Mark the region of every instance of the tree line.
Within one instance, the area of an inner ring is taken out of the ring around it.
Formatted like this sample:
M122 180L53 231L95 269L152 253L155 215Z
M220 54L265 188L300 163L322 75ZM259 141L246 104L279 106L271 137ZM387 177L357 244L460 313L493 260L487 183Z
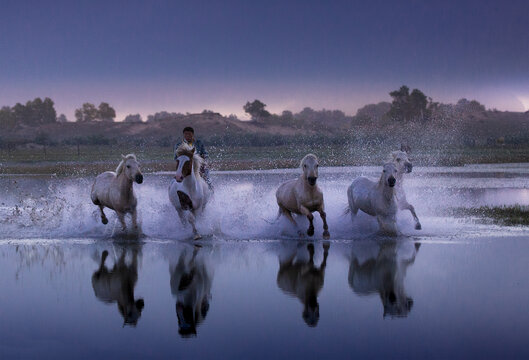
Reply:
M476 112L485 111L485 106L474 100L461 99L454 105L435 102L418 89L411 90L403 84L399 89L390 92L391 103L385 102L367 105L358 110L355 117L348 116L341 110L317 110L307 107L297 113L287 110L279 114L272 114L266 108L266 104L259 100L249 101L243 106L243 110L250 115L252 121L263 126L270 125L297 127L303 127L310 126L315 129L350 124L354 120L361 122L366 121L383 120L401 122L427 122L438 117L452 117L465 112ZM37 98L24 104L18 103L14 107L5 106L0 109L0 129L11 129L18 125L35 127L56 122L68 122L64 114L57 115L53 100L47 97L43 99ZM114 122L116 117L116 111L108 102L102 102L97 106L87 102L75 111L75 120L80 123L101 122ZM171 113L163 111L147 116L147 122L153 122L163 120L181 119L191 114ZM138 114L131 114L124 118L124 123L141 123L144 119ZM202 115L221 115L210 110L203 110ZM235 115L229 115L229 119L238 120Z

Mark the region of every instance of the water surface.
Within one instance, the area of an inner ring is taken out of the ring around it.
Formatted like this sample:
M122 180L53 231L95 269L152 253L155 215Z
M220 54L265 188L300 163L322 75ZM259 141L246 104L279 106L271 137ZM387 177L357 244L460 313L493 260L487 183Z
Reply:
M317 215L315 239L297 239L296 232L285 220L273 221L277 211L273 194L278 183L295 175L296 171L226 172L215 174L216 196L198 227L206 237L197 244L190 240L191 229L183 229L167 199L168 174L146 174L144 184L136 187L144 236L136 240L120 233L113 214L108 211L109 225L101 225L96 207L89 202L90 178L67 178L43 176L0 176L0 289L0 357L5 358L122 358L126 357L241 358L528 358L529 323L528 228L490 225L474 218L452 218L450 208L489 205L529 204L528 169L524 164L457 168L418 168L406 180L407 197L415 206L424 230L416 231L409 213L398 215L402 236L391 238L378 236L376 221L363 214L353 221L342 213L346 205L345 190L352 179L359 174L377 175L378 168L325 168L320 171L320 185L324 191L332 240L323 242L321 222ZM301 228L308 226L304 219L297 219Z

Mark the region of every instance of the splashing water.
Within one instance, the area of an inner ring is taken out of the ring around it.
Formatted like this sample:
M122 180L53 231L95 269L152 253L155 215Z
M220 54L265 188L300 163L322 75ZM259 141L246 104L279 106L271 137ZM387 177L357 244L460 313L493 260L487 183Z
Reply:
M526 232L525 228L507 228L477 223L474 218L455 218L449 215L449 209L456 207L471 207L522 204L529 205L529 191L526 187L529 179L529 165L490 165L450 168L417 168L406 177L404 186L410 203L414 205L423 226L423 231L414 231L412 218L409 212L399 212L398 226L404 236L425 238L432 237L451 238L463 232L467 235L495 232ZM0 176L0 224L2 229L0 239L107 238L121 233L113 210L105 209L110 222L106 226L100 223L99 209L90 201L90 190L94 178L64 178L37 176ZM276 220L278 209L274 193L281 182L299 176L297 169L283 170L223 172L212 173L215 189L214 197L197 223L199 231L207 237L225 240L260 240L284 238L298 239L297 231L283 216ZM346 189L354 178L360 175L379 177L380 167L350 167L346 168L322 168L318 182L324 193L326 210L332 239L346 240L370 237L377 232L378 226L374 218L360 212L354 221L343 212L347 207ZM139 223L146 238L184 240L192 237L190 226L183 226L168 198L167 191L171 178L170 173L147 174L142 185L134 185L138 200ZM322 239L322 224L319 215L315 214L315 239ZM309 221L299 215L296 220L300 229L306 230Z

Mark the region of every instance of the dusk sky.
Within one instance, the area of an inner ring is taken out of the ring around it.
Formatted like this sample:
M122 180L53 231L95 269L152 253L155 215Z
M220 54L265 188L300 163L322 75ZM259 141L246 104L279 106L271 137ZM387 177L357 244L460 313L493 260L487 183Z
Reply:
M404 84L421 90L436 101L455 102L460 98L477 99L491 109L529 111L529 1L260 1L46 1L0 0L0 104L9 106L38 97L52 97L58 111L74 121L73 111L85 102L109 102L117 111L117 121L129 114L140 113L143 117L156 111L199 112L205 109L243 116L242 106L247 100L261 99L273 113L287 109L298 111L307 106L317 109L340 109L352 115L364 104L390 100L388 93Z

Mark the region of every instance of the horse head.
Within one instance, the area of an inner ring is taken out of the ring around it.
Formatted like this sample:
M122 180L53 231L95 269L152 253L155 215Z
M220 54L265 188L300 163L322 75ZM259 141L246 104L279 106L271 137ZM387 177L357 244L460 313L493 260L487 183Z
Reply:
M400 174L407 173L411 173L412 171L413 166L411 161L408 156L408 153L404 151L394 151L392 152L391 152L389 161L393 162L396 165L397 169Z
M301 161L301 168L303 172L303 177L311 186L315 186L318 176L318 169L319 165L318 163L318 159L315 155L311 154L307 154Z
M130 154L126 155L122 155L122 161L115 172L119 175L122 171L128 179L136 182L140 185L143 181L143 176L140 169L139 164L134 154Z
M195 148L192 148L188 150L187 149L183 149L177 153L178 155L176 162L176 169L177 167L175 178L177 182L182 182L186 176L190 176L193 170L193 161L195 150Z
M394 163L385 163L383 167L383 171L380 180L384 185L385 186L386 185L390 187L394 187L396 183L396 176L398 172L397 168Z

